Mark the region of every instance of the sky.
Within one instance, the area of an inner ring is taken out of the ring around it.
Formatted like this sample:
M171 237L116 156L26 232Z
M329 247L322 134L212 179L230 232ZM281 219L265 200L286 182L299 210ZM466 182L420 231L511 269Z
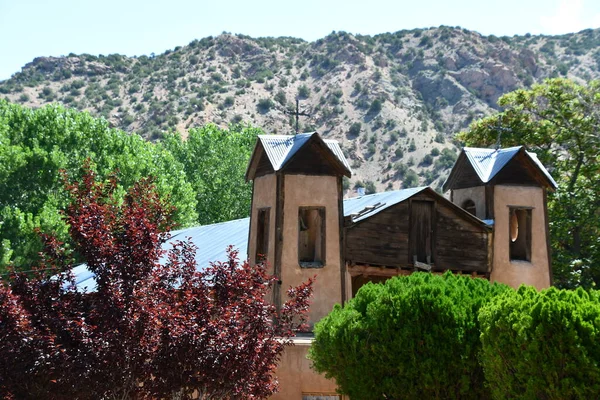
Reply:
M291 36L313 41L335 31L370 35L407 29L432 27L442 25L463 27L485 35L546 34L560 34L600 27L600 0L379 0L308 0L296 1L274 0L168 0L0 0L0 80L7 79L36 57L87 53L96 55L118 53L130 56L156 54L207 36L216 36L223 32L240 33L254 37L267 36Z

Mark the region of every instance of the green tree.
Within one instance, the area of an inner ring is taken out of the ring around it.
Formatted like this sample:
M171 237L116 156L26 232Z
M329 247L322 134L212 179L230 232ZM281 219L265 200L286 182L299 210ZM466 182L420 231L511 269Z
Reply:
M309 354L316 370L335 380L342 392L353 398L367 400L374 399L477 399L490 397L484 382L483 371L476 356L481 349L477 316L478 309L496 295L510 289L503 285L492 284L486 280L447 273L441 276L427 273L415 273L409 276L392 278L383 284L368 284L362 287L354 298L344 307L337 305L332 312L315 326L315 338Z
M62 240L67 240L67 228L60 216L60 210L66 207L67 201L60 178L59 170L65 170L72 176L78 175L85 160L89 158L100 180L106 179L117 170L121 179L117 194L121 197L133 183L146 176L155 176L157 189L163 198L168 198L177 208L175 219L179 225L186 226L197 221L196 202L191 183L187 182L183 167L170 153L160 146L144 141L141 137L110 128L107 121L92 117L88 114L53 105L34 110L0 100L0 244L0 269L11 263L20 268L25 268L35 262L42 245L36 230L55 234Z
M377 115L382 109L382 102L379 98L375 98L369 107L368 114L373 115Z
M258 101L257 106L258 111L262 114L264 114L270 111L274 106L274 104L272 100L268 98L263 98Z
M310 98L310 88L307 86L303 84L298 87L298 90L297 95L299 99L307 99L309 96Z
M203 127L191 129L187 139L183 140L179 134L173 133L166 135L163 142L164 147L171 152L183 167L188 180L192 185L196 198L198 221L202 225L234 219L248 216L251 198L251 185L244 182L244 174L258 134L263 134L260 129L239 125L233 126L228 130L219 128L215 125L210 124Z
M409 169L405 172L403 182L403 188L408 188L415 187L419 184L419 179L417 174L413 169Z
M580 85L565 79L550 79L541 84L509 93L498 99L504 111L474 122L468 131L458 137L470 146L487 146L496 143L499 125L502 129L501 142L504 146L525 145L528 150L535 152L557 181L559 186L558 190L549 196L549 211L550 231L553 259L554 283L560 287L574 287L579 285L590 287L600 284L600 191L598 184L600 177L598 166L600 159L600 81L593 81L586 85Z
M579 399L596 398L600 390L600 306L598 291L587 292L581 288L574 291L552 288L539 292L535 288L522 286L517 292L508 292L494 299L480 310L479 319L481 326L482 351L481 356L486 378L494 398L499 399L517 398L534 399Z

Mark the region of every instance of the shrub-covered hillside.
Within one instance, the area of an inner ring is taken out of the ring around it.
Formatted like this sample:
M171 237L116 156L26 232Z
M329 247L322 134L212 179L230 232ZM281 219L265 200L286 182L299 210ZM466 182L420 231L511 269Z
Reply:
M223 127L232 122L249 122L271 133L293 133L293 118L286 112L294 108L296 97L310 117L301 118L300 131L319 130L324 136L339 139L356 172L351 186L366 186L368 190L383 190L423 183L439 187L454 159L457 150L450 138L473 120L492 112L500 94L555 76L567 76L580 81L600 77L600 29L558 36L539 36L487 37L464 29L443 26L369 36L355 36L341 31L311 43L295 38L256 38L228 34L196 40L162 54L130 58L120 55L96 56L87 54L36 58L10 79L0 82L0 95L12 101L35 107L55 101L105 117L111 126L139 134L148 139L158 139L162 131L176 130L185 137L191 128L211 122Z

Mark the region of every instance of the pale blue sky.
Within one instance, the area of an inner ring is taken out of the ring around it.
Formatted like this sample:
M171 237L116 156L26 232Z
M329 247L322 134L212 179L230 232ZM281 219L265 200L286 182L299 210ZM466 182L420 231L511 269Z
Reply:
M168 1L146 0L0 0L0 80L8 78L36 56L58 56L73 53L107 54L118 53L131 56L161 52L210 35L217 35L224 31L254 36L292 36L311 41L322 37L333 31L346 31L351 33L372 34L443 25L464 27L484 34L507 35L531 33L558 34L600 27L600 0L505 0L501 1L469 0L345 0L304 0L292 1L258 0L237 1L173 0Z

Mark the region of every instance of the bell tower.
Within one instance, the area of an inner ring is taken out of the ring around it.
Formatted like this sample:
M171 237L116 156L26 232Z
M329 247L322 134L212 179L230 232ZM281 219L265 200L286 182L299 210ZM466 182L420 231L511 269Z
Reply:
M337 142L332 140L323 140L317 132L293 135L263 135L259 136L246 173L246 180L253 180L253 190L249 233L248 254L251 262L256 263L266 258L273 274L280 278L273 290L273 302L278 308L285 300L285 291L291 286L296 286L316 275L313 298L309 316L310 326L330 312L334 304L343 302L346 298L345 275L342 249L343 211L342 178L351 176L351 170Z
M527 152L523 146L502 149L464 148L443 187L444 191L450 190L451 201L466 210L493 227L492 256L490 279L507 284L515 288L522 284L532 285L539 289L545 288L551 285L552 277L548 227L547 190L556 190L557 184L549 173L533 153Z

